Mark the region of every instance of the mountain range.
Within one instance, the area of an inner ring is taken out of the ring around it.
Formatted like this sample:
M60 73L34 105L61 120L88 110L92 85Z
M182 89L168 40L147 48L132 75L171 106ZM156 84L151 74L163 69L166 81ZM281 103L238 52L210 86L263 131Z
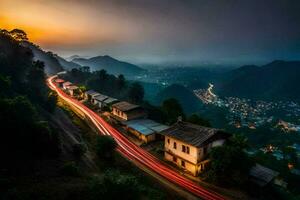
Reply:
M224 74L222 79L217 83L216 92L222 96L234 96L246 98L269 100L273 99L282 100L300 100L300 89L299 85L300 69L300 61L285 61L277 60L268 64L261 66L250 65L241 67Z
M83 66L88 66L93 70L91 71L104 69L105 70L109 73L116 75L122 74L126 76L138 75L146 71L147 70L143 69L136 65L121 61L118 60L107 55L103 56L98 56L86 59L87 58L76 58L71 61L73 62Z

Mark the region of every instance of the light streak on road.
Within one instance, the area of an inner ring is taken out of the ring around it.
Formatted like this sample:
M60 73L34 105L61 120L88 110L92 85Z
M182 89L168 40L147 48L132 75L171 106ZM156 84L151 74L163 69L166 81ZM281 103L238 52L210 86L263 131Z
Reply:
M129 140L117 130L110 125L106 121L93 111L84 105L80 102L72 98L66 94L58 87L52 81L58 76L53 76L47 79L47 81L49 86L52 90L56 91L59 96L68 103L83 112L92 122L100 132L105 135L109 135L113 137L118 144L117 151L121 153L123 156L132 161L137 162L145 167L146 167L162 177L175 184L185 189L195 195L203 199L214 200L224 200L224 197L221 196L204 188L173 170L163 163L157 158L145 150L135 144Z

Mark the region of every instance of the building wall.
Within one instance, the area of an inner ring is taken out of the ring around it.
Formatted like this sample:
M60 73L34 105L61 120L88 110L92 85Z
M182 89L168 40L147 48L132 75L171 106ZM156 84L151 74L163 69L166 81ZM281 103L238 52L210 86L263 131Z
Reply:
M112 114L119 117L120 118L127 121L135 119L142 118L146 116L145 113L139 110L128 112L123 112L114 107L112 109Z
M155 136L156 134L155 133L147 135L144 135L136 130L132 129L133 128L128 128L128 131L137 137L141 140L145 142L146 143L153 141L154 141L156 136Z
M72 90L68 89L69 94L72 96L74 95L74 90Z
M127 116L126 113L123 112L119 110L114 107L112 109L112 114L122 119L127 120Z
M173 154L178 156L192 163L197 164L199 160L199 156L201 156L201 152L204 152L199 149L195 147L185 143L179 140L166 136L165 139L165 151L170 152ZM189 147L189 153L186 153L182 151L182 145ZM174 147L174 141L176 144L176 150Z
M195 176L197 176L199 172L198 169L198 165L196 164L191 163L186 161L185 160L171 154L167 152L165 152L165 159L169 161L174 163L175 164L180 168L184 170L186 170ZM184 162L184 166L182 165L183 163L181 162Z

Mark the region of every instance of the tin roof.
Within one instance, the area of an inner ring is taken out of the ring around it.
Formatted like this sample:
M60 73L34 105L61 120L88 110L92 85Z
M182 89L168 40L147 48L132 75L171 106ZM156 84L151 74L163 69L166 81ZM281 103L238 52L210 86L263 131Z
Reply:
M211 128L198 125L186 122L179 121L173 125L169 128L161 132L161 134L177 139L186 143L197 147L201 147L205 142L213 136L221 132L219 129ZM225 137L225 132L224 135Z
M55 82L57 83L61 83L66 82L62 79L56 79Z
M152 120L146 119L135 119L137 120L133 120L129 121L123 123L127 125L127 127L128 127L138 131L139 132L144 135L149 135L151 134L160 132L169 128L168 126L161 124Z
M68 86L67 89L71 90L75 90L79 88L78 87L74 85L70 85L72 86Z
M141 107L138 105L132 104L128 102L123 101L118 103L111 105L121 111L125 112L128 111Z
M251 180L260 186L264 186L271 182L274 178L278 176L279 174L278 172L263 166L259 164L257 164L251 168L249 173L250 173Z
M93 90L89 90L85 92L85 93L89 95L95 93L97 93Z
M66 86L72 85L72 83L67 81L68 82L64 82L63 85Z
M108 104L118 101L118 99L113 98L109 97L103 101L104 103Z
M95 97L93 98L96 100L101 102L107 99L108 97L109 99L109 97L105 95L100 94Z

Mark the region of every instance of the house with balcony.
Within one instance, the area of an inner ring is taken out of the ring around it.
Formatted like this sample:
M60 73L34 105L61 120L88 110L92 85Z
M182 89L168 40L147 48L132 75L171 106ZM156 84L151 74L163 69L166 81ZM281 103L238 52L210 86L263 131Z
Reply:
M212 148L218 146L223 145L226 139L230 137L230 134L226 133L221 130L213 128L205 127L182 121L179 121L173 125L159 134L165 135L164 154L164 158L168 161L172 162L182 169L196 176L203 171L209 162L208 158L208 154Z

